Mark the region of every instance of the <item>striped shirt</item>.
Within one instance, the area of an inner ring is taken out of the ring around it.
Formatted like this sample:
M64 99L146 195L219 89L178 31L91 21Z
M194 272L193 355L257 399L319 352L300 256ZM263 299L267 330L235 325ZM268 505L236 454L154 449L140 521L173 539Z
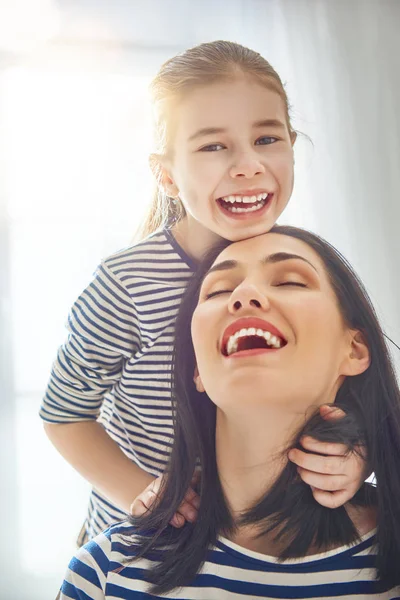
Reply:
M190 585L179 588L162 596L150 594L150 586L147 582L146 572L153 563L146 559L132 560L133 553L129 541L134 541L134 528L125 522L112 527L80 549L70 563L60 593L60 599L99 600L166 598L193 600L238 600L242 598L263 599L318 599L341 598L357 600L368 598L391 600L400 599L400 587L389 590L375 580L374 558L376 551L374 531L362 537L360 543L300 559L291 559L281 563L275 558L247 550L221 537L215 547L210 548L205 563Z
M170 452L172 433L172 418L170 380L174 323L182 296L195 265L178 245L169 230L156 233L138 244L113 255L101 263L92 281L72 307L68 321L69 338L59 350L40 412L42 419L50 423L70 423L97 419L124 453L142 469L156 476L163 471ZM91 539L111 524L126 518L126 514L113 505L98 490L92 490L83 540Z

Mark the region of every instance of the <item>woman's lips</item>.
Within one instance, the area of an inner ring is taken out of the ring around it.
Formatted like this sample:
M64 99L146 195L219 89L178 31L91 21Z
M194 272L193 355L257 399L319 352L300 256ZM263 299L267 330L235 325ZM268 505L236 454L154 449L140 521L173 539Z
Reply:
M224 356L231 356L232 354L239 353L243 356L251 353L255 354L267 351L275 351L283 347L287 344L287 340L277 327L265 320L257 317L243 317L230 324L224 331L220 344L221 351ZM241 346L240 350L237 349Z

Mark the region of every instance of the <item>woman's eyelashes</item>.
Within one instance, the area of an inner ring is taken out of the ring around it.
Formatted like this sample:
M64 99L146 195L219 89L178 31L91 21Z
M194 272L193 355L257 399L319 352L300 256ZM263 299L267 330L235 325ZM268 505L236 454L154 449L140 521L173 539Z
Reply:
M307 288L308 286L306 283L298 281L282 281L273 284L272 287L283 287L285 286L290 287L290 286L303 288ZM234 291L231 289L221 289L210 292L205 295L206 300L225 294L230 294Z
M225 294L231 294L233 290L229 290L221 289L222 290L217 290L209 293L205 295L205 299L207 300L220 295Z
M284 281L276 284L275 283L275 287L290 286L295 286L305 288L309 287L305 283L297 281Z

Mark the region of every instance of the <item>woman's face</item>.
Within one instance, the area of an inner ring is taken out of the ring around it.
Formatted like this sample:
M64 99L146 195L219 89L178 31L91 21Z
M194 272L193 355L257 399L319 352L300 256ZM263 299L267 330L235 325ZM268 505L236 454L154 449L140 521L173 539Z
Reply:
M192 317L192 337L200 379L196 382L203 388L214 403L224 410L256 403L285 405L303 413L310 407L333 401L344 375L349 375L349 364L354 332L347 327L342 317L324 266L318 255L304 242L281 234L269 233L230 245L219 256L203 281L198 304Z

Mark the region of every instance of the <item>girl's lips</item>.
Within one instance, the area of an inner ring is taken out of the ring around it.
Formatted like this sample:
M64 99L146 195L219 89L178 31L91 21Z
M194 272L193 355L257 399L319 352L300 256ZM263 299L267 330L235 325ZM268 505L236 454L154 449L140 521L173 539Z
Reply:
M216 203L223 215L230 218L230 219L242 221L243 220L250 220L256 218L260 218L268 210L272 203L274 195L273 194L269 194L268 198L263 206L256 210L240 213L235 213L225 207L219 199L216 202ZM241 206L246 207L246 203Z

